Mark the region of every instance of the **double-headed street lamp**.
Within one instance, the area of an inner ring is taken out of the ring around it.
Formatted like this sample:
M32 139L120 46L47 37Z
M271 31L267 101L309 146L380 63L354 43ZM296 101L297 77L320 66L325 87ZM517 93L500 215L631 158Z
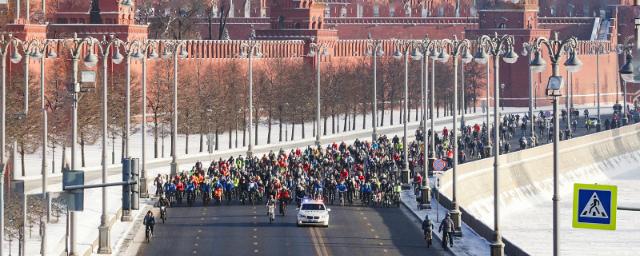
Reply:
M564 80L559 71L559 64L560 59L564 53L568 53L569 55L564 65L571 72L575 72L579 70L581 66L575 50L578 43L577 39L573 37L563 40L558 40L558 33L554 33L554 38L550 40L544 37L537 38L532 44L532 52L535 57L530 63L531 71L538 73L544 71L547 65L541 54L542 48L546 48L552 65L552 75L549 79L546 92L547 96L552 97L554 117L553 118L554 125L553 154L553 181L554 183L553 194L553 256L559 255L559 245L558 210L559 197L558 193L559 185L559 166L558 162L559 154L559 117L558 113L559 99L562 95L561 90Z
M395 40L394 43L396 49L393 57L397 59L401 59L404 57L405 78L404 81L404 103L403 126L403 141L402 139L403 147L403 167L401 175L401 182L405 184L409 184L408 149L407 139L408 133L407 134L408 112L408 73L409 57L414 59L418 59L422 58L419 51L413 47L414 42L409 40ZM414 49L411 55L410 54L411 49Z
M102 59L102 115L102 142L101 167L102 183L107 183L107 134L108 112L108 85L107 81L108 67L108 61L110 57L112 48L115 48L118 41L111 36L108 41L106 36L101 42L94 38L90 38L92 44L96 46ZM110 228L108 224L107 209L107 192L105 186L101 190L102 198L102 205L101 220L99 228L99 240L98 253L105 254L111 253L110 240ZM112 61L115 64L121 63L124 57L117 52L113 54Z
M18 64L22 60L24 60L24 105L23 111L16 115L18 120L21 120L27 116L28 112L29 90L29 57L33 55L38 56L37 48L41 41L34 39L27 41L23 41L17 38L13 38L14 44L14 51L11 57L11 62L14 64ZM26 191L23 191L22 200L22 217L23 223L26 223L27 215L27 198ZM22 236L20 245L22 254L25 254L26 248L26 236ZM25 235L27 231L26 225L22 225L22 231ZM21 47L24 53L23 57L18 51L18 47ZM15 149L15 144L14 145L14 151Z
M372 56L373 74L372 109L372 142L375 142L377 139L377 57L380 57L384 55L383 44L381 40L376 39L372 39L371 34L369 34L367 44L367 53L366 51L367 56Z
M597 43L596 44L592 44L590 48L591 53L596 55L596 89L597 111L597 126L600 127L600 118L601 106L600 101L601 103L600 88L600 78L599 73L600 67L599 63L600 55L603 54L608 54L607 48L606 50L603 43Z
M170 165L171 167L171 175L172 177L176 175L178 170L177 161L177 155L176 144L177 136L178 102L178 58L184 59L188 57L188 53L184 45L187 41L176 40L171 41L167 41L163 46L163 53L162 57L166 59L173 58L174 69L173 90L173 105L172 128L171 149L172 161Z
M252 138L253 128L253 73L253 58L262 58L261 43L252 38L250 40L242 42L241 47L241 51L240 56L248 59L249 65L249 76L248 80L249 84L249 123L248 121L249 128L249 132L248 137L249 141L247 153L248 157L252 156L253 150L253 142Z
M477 64L486 65L486 81L487 79L486 88L486 98L485 102L486 108L486 128L487 134L484 149L484 156L490 156L492 147L491 142L492 144L491 137L489 134L491 130L490 119L490 107L489 102L491 93L490 92L490 66L486 63L488 63L489 59L485 51L491 51L491 44L487 43L483 43L480 39L476 46L477 51L474 56L474 60ZM487 50L484 49L487 48Z
M142 96L141 109L142 113L141 130L141 142L142 146L140 182L143 186L140 186L140 197L145 198L149 197L146 184L147 179L146 166L146 130L147 108L147 59L157 59L158 55L157 50L160 44L156 41L150 40L146 40L142 41L138 41L137 51L131 56L142 61Z
M321 136L321 114L320 110L321 106L321 96L320 77L321 61L322 57L325 57L329 55L328 50L328 45L312 39L312 41L309 46L309 52L307 56L316 58L316 66L317 70L316 79L317 90L316 118L316 139L315 144L319 147L321 144L320 140Z
M0 101L1 99L0 108L0 238L3 238L5 233L4 222L4 175L6 163L5 155L6 137L6 90L7 64L6 62L8 57L13 64L19 63L22 58L17 48L20 42L10 34L6 38L3 33L0 37L0 58L1 56L0 65L1 69L0 90ZM2 255L4 249L0 247L0 255Z
M32 47L29 52L30 57L40 60L40 96L43 127L42 132L42 198L46 200L47 198L47 179L48 175L46 157L46 149L48 133L48 126L46 105L45 98L45 58L56 58L57 56L54 47L58 45L58 40L48 40L39 41L34 45ZM41 254L46 254L46 245L47 241L46 230L46 223L50 221L50 201L47 200L46 205L46 216L47 220L42 224L43 232L42 230Z
M453 58L454 79L453 96L453 122L451 135L453 140L451 144L453 149L453 162L452 166L453 174L453 184L452 203L450 213L454 223L455 233L461 233L461 213L457 201L456 179L458 160L458 135L459 135L457 123L458 101L458 57L461 57L463 62L468 63L473 60L473 56L470 52L471 42L467 39L458 40L456 35L453 40L447 39L443 39L439 45L441 49L438 58L442 63L446 63L451 55Z
M423 59L422 67L424 72L423 77L423 84L421 84L422 92L423 115L422 118L422 132L424 137L423 166L424 177L421 189L422 191L421 209L430 209L430 190L428 176L429 163L433 156L428 154L429 147L427 141L427 113L426 115L427 107L427 101L429 78L429 57L434 55L436 46L439 42L435 40L431 40L426 35L423 40L414 44L414 48L417 53L415 54L417 58L413 59L419 60ZM436 75L432 72L432 80ZM431 91L432 95L435 92Z
M504 84L500 85L499 76L500 59L504 60L507 64L512 64L516 62L518 57L514 50L514 40L513 36L506 35L500 36L497 33L492 37L485 35L481 36L478 40L478 51L475 59L477 63L485 64L488 60L485 50L493 57L494 81L494 142L493 152L494 158L494 229L495 235L493 243L491 245L491 255L504 255L504 245L501 236L499 226L499 171L500 139L499 135L500 131L500 113L499 104L500 90L504 88ZM489 124L487 121L487 129L490 133ZM491 139L491 134L487 137Z
M4 224L4 176L6 160L5 157L5 142L6 114L6 60L9 52L10 46L14 41L10 33L7 39L3 33L0 37L0 64L1 68L0 89L0 161L0 238L4 238L5 231ZM0 255L2 255L4 249L0 247Z

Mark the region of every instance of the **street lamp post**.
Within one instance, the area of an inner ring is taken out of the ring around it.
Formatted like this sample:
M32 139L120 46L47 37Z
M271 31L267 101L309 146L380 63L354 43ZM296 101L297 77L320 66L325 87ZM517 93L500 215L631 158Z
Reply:
M97 63L98 60L93 51L93 45L92 41L86 38L82 39L77 37L77 34L74 34L74 37L63 42L65 48L69 50L72 61L72 66L73 74L71 86L72 108L72 115L71 148L71 170L76 170L76 146L77 142L78 94L81 92L80 87L80 83L78 79L79 65L79 60L83 51L83 46L89 45L87 54L84 59L84 64L88 67L94 67ZM76 255L76 232L76 219L75 212L71 211L69 214L69 238L70 242L69 255Z
M13 41L10 33L7 39L3 33L0 37L0 55L1 76L0 101L1 99L0 108L0 239L4 239L5 230L4 221L4 178L6 159L5 160L6 136L5 130L6 128L6 66L6 61L10 45ZM0 255L3 255L4 248L0 247Z
M372 112L372 142L375 142L377 139L377 57L380 57L384 55L383 46L383 42L380 40L375 40L371 38L371 33L369 36L367 43L367 56L372 56L373 58L372 62L373 68L373 79Z
M489 43L484 43L479 42L477 45L477 51L474 56L474 60L477 64L486 65L486 77L487 81L486 86L486 131L487 131L486 142L484 149L484 155L488 157L491 155L492 147L491 143L492 143L490 134L491 130L490 119L490 94L491 96L490 89L490 67L488 64L489 59L485 51L491 51Z
M93 43L97 45L102 61L102 113L102 160L101 164L102 170L102 183L107 183L107 139L108 109L108 83L107 79L108 69L108 60L110 57L112 48L115 48L118 42L111 36L108 41L105 36L101 42L96 39L91 39ZM98 253L105 254L111 254L110 239L110 228L108 224L107 209L107 193L106 188L102 188L102 205L101 222L99 228L99 240ZM124 58L117 50L113 56L112 61L115 65L121 63Z
M499 135L500 131L500 114L499 103L500 91L504 89L504 84L500 84L499 74L500 60L504 60L508 64L512 64L516 62L518 57L514 50L514 40L513 36L504 35L499 37L497 33L492 37L484 35L478 39L479 51L476 55L476 61L479 63L486 63L487 61L483 48L487 48L488 52L493 56L494 80L494 138L495 146L493 147L494 163L494 227L495 237L491 247L491 255L495 256L504 255L504 245L502 241L499 225L499 198L500 194L499 189L499 171L500 139Z
M252 156L253 150L253 142L252 137L253 129L253 58L255 57L259 58L262 57L261 47L261 43L255 40L255 38L251 37L250 40L246 41L241 44L241 51L240 56L248 59L249 65L249 76L248 80L249 84L249 123L248 121L249 129L248 127L249 132L248 137L249 141L247 153L248 157Z
M328 47L326 43L316 42L312 37L312 41L309 46L309 50L308 57L316 57L316 66L317 70L316 77L317 96L316 103L316 139L315 144L319 147L321 144L320 140L321 136L321 114L320 110L321 106L321 99L320 95L321 95L320 79L321 61L322 57L328 56Z
M506 84L502 83L500 85L500 94L504 94L505 85ZM504 111L504 100L502 101L500 101L501 110Z
M403 122L403 156L404 154L403 162L403 166L401 176L401 182L405 184L409 184L408 153L407 134L408 112L408 73L409 57L416 59L420 58L418 49L414 49L412 57L408 55L410 55L409 51L413 48L413 42L408 40L395 40L394 43L396 50L393 56L397 59L401 59L404 57L405 78L404 81L404 99Z
M24 59L24 105L23 111L17 114L16 118L19 120L26 118L28 112L29 68L29 58L35 50L40 42L36 39L25 41L15 38L14 39L14 52L11 58L11 63L17 64ZM25 190L23 190L22 199L22 219L23 223L21 230L23 235L20 239L20 249L21 255L26 255L26 236L27 228L26 224L27 220L27 212L28 198ZM24 53L24 57L18 53L18 45L22 48ZM17 147L17 142L14 140L13 150L15 151Z
M156 41L148 40L143 41L138 41L138 50L132 55L136 59L140 59L142 63L142 93L141 100L142 98L141 110L142 114L141 127L141 142L142 146L140 178L140 198L149 198L147 184L146 161L146 131L147 109L147 59L154 59L158 58L157 47L158 49L158 44Z
M553 157L553 178L554 182L553 195L553 256L559 255L559 243L558 210L559 197L558 193L559 187L559 165L558 161L559 155L559 117L558 113L559 99L562 95L561 88L564 81L560 75L558 62L564 53L570 53L564 65L570 72L574 72L580 69L580 63L575 50L578 42L576 38L572 37L561 41L558 38L558 33L554 33L554 38L550 40L544 37L537 38L532 44L532 48L535 58L529 63L532 71L538 73L543 71L546 67L546 62L541 55L542 47L546 48L552 65L552 75L547 86L546 95L552 97L554 117L553 120L554 124Z
M628 82L634 82L634 71L633 58L632 54L633 46L630 42L629 37L624 44L619 46L620 50L626 55L625 59L625 63L621 66L619 72L622 79L623 85L623 117L622 121L624 126L628 123L627 102L627 86L626 86Z
M47 200L46 205L46 222L43 222L42 229L41 254L45 256L47 241L46 230L47 224L50 220L50 214L51 206L47 196L47 190L48 186L47 181L48 175L46 159L46 152L48 132L47 112L45 98L45 58L55 58L58 56L53 48L53 46L59 42L56 40L45 40L41 41L37 41L37 45L31 50L29 54L32 58L40 60L40 96L43 127L42 132L42 199Z
M461 79L461 124L461 130L464 129L465 125L466 125L465 121L466 103L465 90L466 92L465 82L464 65L467 64L463 61L460 65Z
M600 93L600 75L599 71L600 67L599 63L600 55L604 53L608 53L605 50L604 45L600 43L595 44L591 45L591 52L596 54L596 86L597 114L597 125L600 126L600 114L601 110L600 99L601 98Z
M125 146L124 151L124 158L128 158L131 157L130 150L130 145L129 140L131 129L131 59L136 51L138 41L124 42L120 41L116 46L118 47L116 53L119 54L119 49L121 45L124 50L125 69L126 69L125 77L126 81L125 90L125 127L123 136Z
M434 163L436 155L435 150L436 145L435 144L435 124L434 119L435 97L435 62L437 58L437 52L435 48L431 50L429 57L431 57L431 71L432 77L430 90L431 94L429 110L430 118L430 132L428 136L430 137L430 144L429 163Z
M453 58L454 81L453 94L453 106L452 110L453 122L452 136L453 142L451 143L453 148L453 164L452 168L453 172L453 192L451 209L450 213L453 221L456 234L461 234L461 214L457 200L457 191L456 187L457 183L458 148L458 137L459 135L457 123L458 91L458 57L461 56L463 62L468 63L472 61L473 57L470 51L471 43L468 39L458 40L456 35L453 40L443 39L440 44L441 50L438 59L445 64L449 58L448 50L452 51L450 54Z
M427 107L427 100L429 80L429 57L435 49L436 45L439 41L431 40L426 36L421 42L417 42L414 46L417 50L417 53L414 59L418 60L423 59L424 73L424 78L422 86L423 110L426 111ZM421 209L430 209L431 207L430 203L431 193L428 175L429 163L427 136L427 114L423 112L422 119L422 133L424 137L423 166L424 177L421 189L422 193ZM432 79L434 79L434 75L432 72Z
M185 41L176 40L167 42L162 46L164 47L163 58L173 58L174 69L173 90L173 110L172 123L171 154L172 158L171 167L171 175L172 177L176 175L178 170L177 161L177 157L176 142L177 138L178 100L178 60L179 58L183 59L188 57L188 53L183 45L187 42Z
M534 145L537 144L535 133L535 120L533 111L535 102L534 99L533 76L530 66L530 63L533 58L533 54L528 53L531 52L532 48L529 42L524 42L523 47L522 56L527 56L528 62L527 60L527 65L529 65L528 79L529 81L529 117L530 125L529 127L530 137ZM537 88L536 86L535 97L537 97Z

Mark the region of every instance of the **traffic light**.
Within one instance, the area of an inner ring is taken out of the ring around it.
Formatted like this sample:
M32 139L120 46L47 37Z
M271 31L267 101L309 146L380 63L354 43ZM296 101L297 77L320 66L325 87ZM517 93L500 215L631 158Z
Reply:
M131 158L124 158L122 161L122 181L127 183L123 185L122 190L122 208L123 212L127 212L131 210L131 197L132 199L131 192L131 187L128 183L131 179Z
M140 181L140 167L139 162L140 164L140 159L138 158L132 158L130 164L131 168L131 172L130 181L134 183L130 185L131 187L131 209L134 210L139 210L140 185L139 183Z

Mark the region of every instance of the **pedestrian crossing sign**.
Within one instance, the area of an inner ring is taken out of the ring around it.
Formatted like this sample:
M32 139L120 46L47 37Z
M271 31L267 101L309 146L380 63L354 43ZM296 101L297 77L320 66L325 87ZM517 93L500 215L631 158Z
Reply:
M610 185L584 184L575 183L574 188L573 213L573 228L582 228L608 230L616 230L617 189L617 187Z

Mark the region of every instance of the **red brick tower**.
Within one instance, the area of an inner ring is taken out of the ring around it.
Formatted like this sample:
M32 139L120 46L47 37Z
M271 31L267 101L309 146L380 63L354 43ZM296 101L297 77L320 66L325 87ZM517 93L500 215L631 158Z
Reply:
M337 40L337 31L332 29L325 29L324 24L324 18L325 3L311 0L276 0L269 3L269 14L271 26L270 29L256 31L257 38L263 40L308 40L311 38L315 38L320 41L333 41Z
M522 50L522 43L531 41L535 38L542 36L550 37L550 29L540 29L538 26L538 0L521 0L516 3L512 1L505 2L501 1L488 1L479 11L479 29L470 30L466 30L466 38L474 40L483 35L488 35L492 37L497 33L499 35L513 35L515 40L515 49L519 54ZM505 88L502 92L501 99L507 106L527 106L529 94L529 71L527 63L530 57L526 56L521 56L516 64L508 64L500 63L500 84L505 84ZM490 74L491 82L490 86L493 87L493 69Z

